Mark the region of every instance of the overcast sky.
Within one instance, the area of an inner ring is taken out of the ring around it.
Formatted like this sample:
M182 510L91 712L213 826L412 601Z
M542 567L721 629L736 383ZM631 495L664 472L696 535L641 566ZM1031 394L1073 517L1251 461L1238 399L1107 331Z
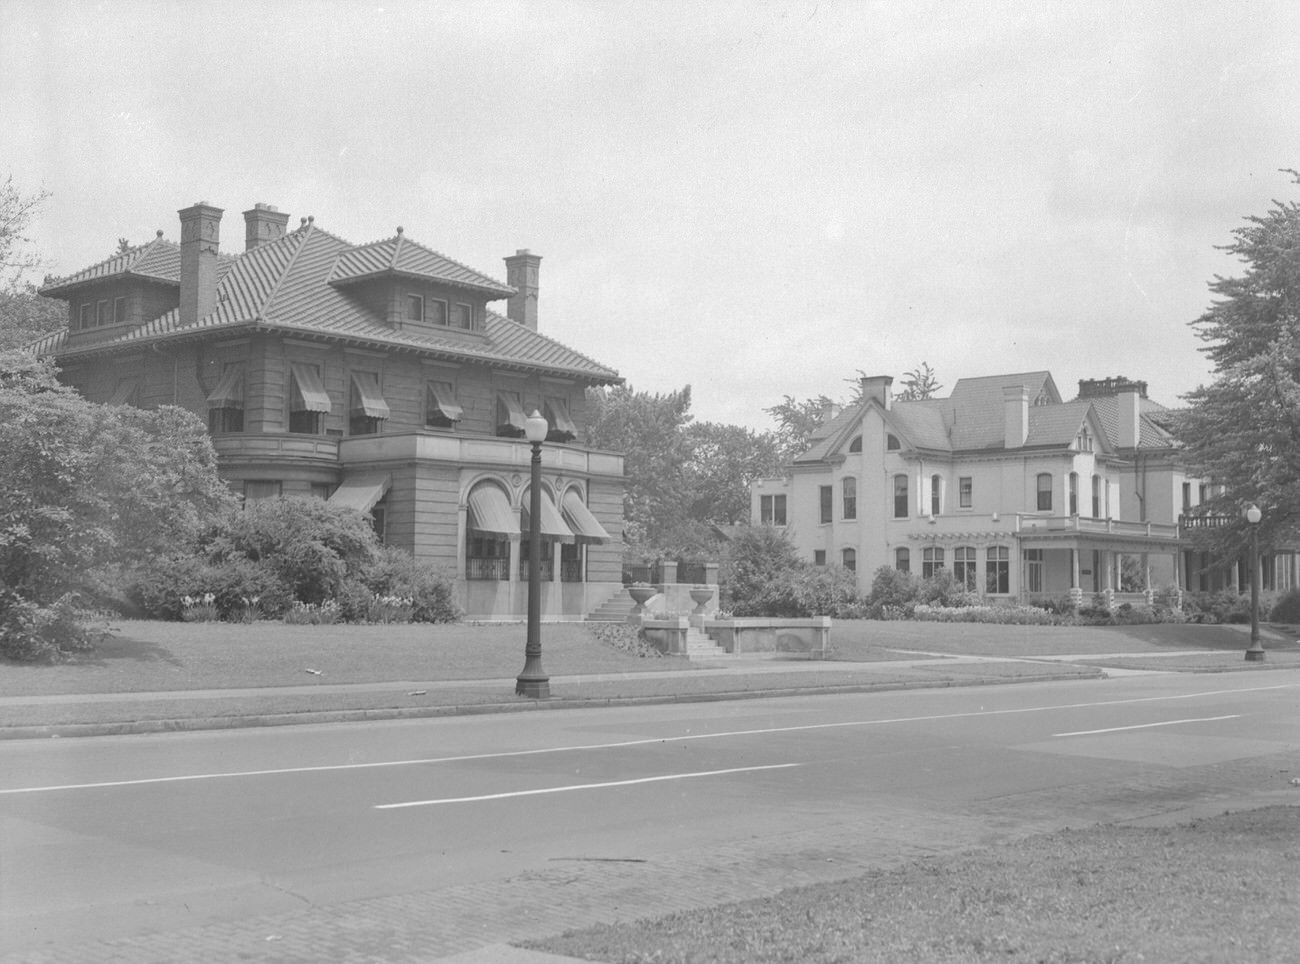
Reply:
M1291 0L935 2L648 0L493 2L0 1L0 165L21 187L52 192L34 236L51 272L65 274L111 255L118 239L180 238L177 210L202 199L225 209L223 250L243 250L243 210L264 201L357 244L391 236L400 224L410 238L504 281L503 257L522 247L542 255L539 319L542 331L618 370L636 390L668 391L691 384L696 419L770 427L765 409L787 396L844 395L857 371L896 377L926 360L947 390L958 378L1046 368L1069 399L1079 379L1120 374L1149 381L1152 397L1170 404L1210 376L1189 323L1208 306L1211 276L1239 269L1217 249L1246 216L1300 194L1280 168L1300 167L1300 5Z

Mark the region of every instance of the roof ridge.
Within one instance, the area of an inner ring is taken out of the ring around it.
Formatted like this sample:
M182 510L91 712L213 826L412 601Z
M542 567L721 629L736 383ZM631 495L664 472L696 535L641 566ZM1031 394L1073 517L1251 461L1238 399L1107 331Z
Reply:
M256 317L264 320L269 313L269 309L284 283L291 272L307 242L309 236L315 232L314 219L310 219L294 231L284 236L286 238L299 238L300 242L286 262L278 277L260 306L258 306Z

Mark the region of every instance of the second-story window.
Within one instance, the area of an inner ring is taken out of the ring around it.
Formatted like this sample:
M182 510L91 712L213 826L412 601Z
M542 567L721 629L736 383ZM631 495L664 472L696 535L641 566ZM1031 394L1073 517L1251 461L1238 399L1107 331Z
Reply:
M1092 517L1098 519L1102 518L1102 481L1100 475L1093 475L1091 482Z
M1036 506L1038 511L1050 511L1052 508L1052 477L1050 473L1040 473L1037 477L1037 499Z
M1078 503L1079 499L1078 486L1079 479L1078 474L1072 472L1069 476L1068 481L1069 513L1071 516L1078 515Z
M351 377L351 396L349 410L349 435L378 434L390 413L389 408L381 393L378 373L353 370Z
M852 477L842 479L842 489L843 519L848 520L856 520L856 479Z
M226 365L216 387L208 396L207 401L209 408L209 430L211 434L243 432L244 425L243 367L239 364Z
M431 381L428 386L428 394L425 424L430 427L443 428L452 428L463 416L462 406L457 402L454 387L451 382Z
M331 411L331 402L322 382L319 365L295 362L290 364L290 399L289 432L297 434L321 434L323 430L324 416Z
M520 393L516 391L502 390L497 392L496 417L496 435L509 438L524 438L526 418L523 408Z
M942 505L943 481L940 475L936 474L931 476L931 501L930 514L933 516L938 516L942 514Z
M959 508L968 509L973 507L973 481L972 477L959 477Z
M824 524L833 522L833 486L821 486L819 489L819 522Z
M909 481L907 475L899 474L894 476L893 490L894 494L894 518L907 518L909 514Z
M570 415L568 398L553 396L544 399L543 406L543 414L548 423L547 441L562 443L572 441L577 436L576 427Z

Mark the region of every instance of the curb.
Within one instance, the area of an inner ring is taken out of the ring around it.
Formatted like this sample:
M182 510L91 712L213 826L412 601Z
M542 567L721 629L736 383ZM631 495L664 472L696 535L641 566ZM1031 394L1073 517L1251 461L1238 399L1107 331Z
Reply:
M553 698L547 701L510 702L382 709L341 709L241 716L201 717L101 723L0 726L0 740L133 735L287 726L384 721L576 709L737 701L754 699L862 693L918 689L942 689L959 687L1100 679L1106 675L1099 667L1094 674L1065 673L1026 677L975 677L881 683L854 683L687 694L673 694L654 696Z

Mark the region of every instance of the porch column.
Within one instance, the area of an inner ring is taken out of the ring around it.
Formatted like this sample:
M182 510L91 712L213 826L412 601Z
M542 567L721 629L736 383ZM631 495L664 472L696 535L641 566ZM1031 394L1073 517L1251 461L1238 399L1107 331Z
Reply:
M467 503L463 502L458 505L457 510L456 571L458 580L465 580L467 575L467 562L466 564L468 529L467 521L468 507Z
M1071 568L1071 589L1081 589L1081 578L1080 573L1079 550L1076 548L1070 548Z
M1143 576L1143 592L1151 590L1151 580L1150 576L1151 572L1149 562L1149 553L1143 552L1140 557Z

